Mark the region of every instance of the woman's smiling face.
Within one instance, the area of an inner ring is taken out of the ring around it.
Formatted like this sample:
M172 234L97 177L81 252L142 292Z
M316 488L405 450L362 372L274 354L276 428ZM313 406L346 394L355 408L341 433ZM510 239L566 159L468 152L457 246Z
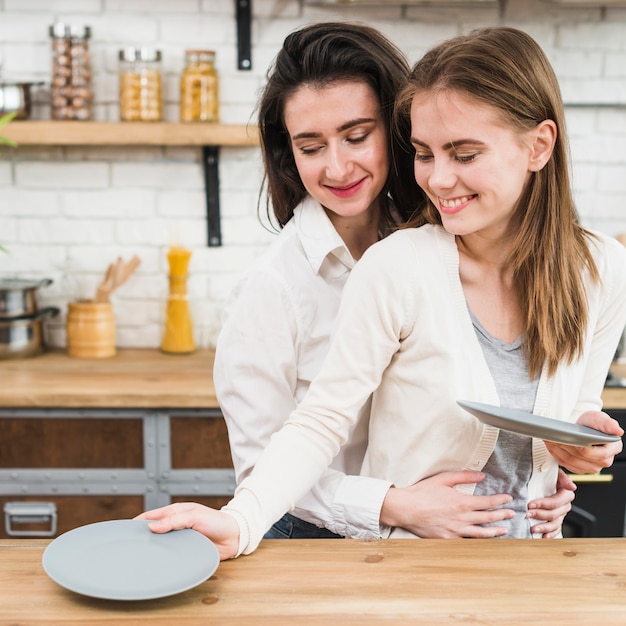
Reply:
M505 234L520 197L530 177L533 157L530 138L514 130L505 124L495 108L478 102L465 94L453 91L418 93L413 99L411 107L411 141L416 151L414 169L416 181L427 194L439 212L444 228L452 234L465 235L480 232L484 235L498 237Z
M284 109L284 121L290 137L296 166L306 191L325 207L331 219L335 216L342 218L360 215L378 206L378 201L387 179L390 165L388 151L388 134L380 109L378 98L369 85L361 81L342 81L319 88L305 84L287 98Z

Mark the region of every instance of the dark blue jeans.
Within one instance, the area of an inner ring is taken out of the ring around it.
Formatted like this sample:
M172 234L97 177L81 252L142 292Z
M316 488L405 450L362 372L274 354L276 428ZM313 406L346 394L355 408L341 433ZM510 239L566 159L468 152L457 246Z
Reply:
M320 528L312 524L287 513L271 527L264 536L265 539L296 539L337 538L344 538L324 528Z

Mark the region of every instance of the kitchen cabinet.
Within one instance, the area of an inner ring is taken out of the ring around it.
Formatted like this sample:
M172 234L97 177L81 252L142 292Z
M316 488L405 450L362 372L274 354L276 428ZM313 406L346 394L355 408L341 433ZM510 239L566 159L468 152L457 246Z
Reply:
M177 501L194 500L217 508L230 500L235 484L226 427L217 402L212 382L213 351L202 350L190 355L167 355L155 350L120 350L114 358L92 360L74 359L61 352L49 352L35 358L0 362L0 377L4 383L0 401L0 504L42 502L55 504L57 516L55 534L90 522L132 517L144 510ZM48 532L52 523L16 517L4 522L0 537L7 537L7 527L20 532Z

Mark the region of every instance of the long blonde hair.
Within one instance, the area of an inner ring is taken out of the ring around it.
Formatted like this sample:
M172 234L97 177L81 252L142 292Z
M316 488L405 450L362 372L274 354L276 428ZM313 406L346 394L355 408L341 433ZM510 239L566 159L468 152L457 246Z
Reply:
M398 96L395 113L397 120L405 121L409 113L412 99L417 92L440 90L457 91L498 110L503 120L513 128L521 132L531 129L544 120L553 120L557 128L557 138L552 156L544 168L533 173L518 202L514 226L516 234L508 264L524 310L524 345L530 376L537 376L546 364L552 375L561 361L569 363L582 354L588 315L583 273L587 272L595 282L601 280L590 250L590 233L580 225L570 186L569 167L564 108L557 79L548 60L538 44L525 32L509 27L488 27L451 39L432 49L414 66L407 84ZM436 208L431 204L407 226L418 226L425 222L442 224Z

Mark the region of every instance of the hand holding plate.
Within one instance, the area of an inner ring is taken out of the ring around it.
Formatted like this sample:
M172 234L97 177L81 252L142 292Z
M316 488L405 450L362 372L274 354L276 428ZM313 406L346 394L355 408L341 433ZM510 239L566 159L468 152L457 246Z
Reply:
M620 438L616 441L588 447L582 447L567 445L546 441L546 446L553 457L558 461L560 465L575 473L596 473L605 468L610 467L613 463L614 457L622 451L623 445L621 437L624 433L618 422L602 411L589 411L582 414L577 422L581 426L594 429Z
M195 530L213 541L219 552L221 561L233 557L237 554L239 546L239 528L235 519L227 513L213 509L197 503L185 502L171 504L160 508L147 511L137 516L135 519L150 521L149 528L152 532L160 534L179 529L188 528Z

